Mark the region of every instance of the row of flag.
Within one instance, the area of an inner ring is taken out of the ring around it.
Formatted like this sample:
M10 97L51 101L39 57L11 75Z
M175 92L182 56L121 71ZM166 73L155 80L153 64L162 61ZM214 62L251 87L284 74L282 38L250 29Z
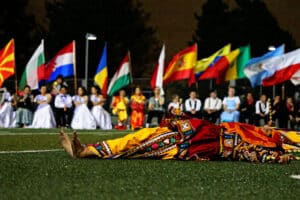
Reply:
M231 51L231 44L226 45L207 58L197 60L197 43L178 52L171 60L165 70L164 67L166 54L165 45L163 45L159 58L150 82L152 88L158 87L163 88L163 85L176 81L187 79L190 85L200 80L211 79L216 79L216 83L219 84L225 81L248 78L252 87L261 85L266 86L276 85L285 81L290 80L296 85L300 84L300 48L284 54L284 45L277 47L274 51L270 51L259 57L251 58L250 51L250 45L244 46ZM55 80L58 75L62 75L63 77L76 76L76 72L75 41L73 41L60 50L48 63L45 63L44 48L43 39L26 65L24 72L19 83L19 88L23 88L26 85L30 85L32 89L38 89L40 81L50 82ZM130 51L127 52L119 67L108 85L107 48L107 44L105 44L102 53L94 78L95 83L99 85L103 94L111 96L120 89L128 85L132 82L132 78L130 56ZM0 88L5 79L15 74L15 59L14 40L12 39L4 48L0 50Z
M252 87L261 86L270 86L282 83L285 81L290 80L295 85L300 85L300 48L287 53L284 52L284 44L272 50L259 57L251 58L251 53L250 45L240 47L231 51L231 46L229 43L210 56L197 61L197 45L195 44L176 54L170 62L165 70L163 70L163 64L160 64L161 70L155 69L151 82L152 88L155 81L160 80L160 82L155 85L161 87L170 82L179 80L188 79L189 86L190 85L200 80L211 79L216 79L216 83L220 84L226 81L248 78ZM163 63L160 55L159 63ZM163 75L158 73L164 71ZM165 48L163 45L163 51Z

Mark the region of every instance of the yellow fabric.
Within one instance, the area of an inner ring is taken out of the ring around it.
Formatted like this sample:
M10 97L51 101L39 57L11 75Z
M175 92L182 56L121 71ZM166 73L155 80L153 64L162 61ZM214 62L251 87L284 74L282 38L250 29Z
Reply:
M288 131L290 132L285 132L284 135L292 141L296 143L300 143L300 133L298 132L292 131Z
M118 116L118 120L121 122L126 121L128 117L127 111L127 107L128 101L129 101L127 97L123 97L125 98L120 98L120 101L116 103L115 107L113 108L112 112Z
M216 52L210 56L206 58L202 59L198 61L197 61L196 65L194 69L194 73L196 74L205 71L209 66L215 59L216 57L220 56L224 56L230 53L231 48L231 44L227 44L227 45L220 49Z
M238 78L237 69L237 59L240 53L240 50L238 49L236 49L226 56L227 59L229 63L229 66L226 72L225 79L226 80L224 81L235 80Z
M167 127L161 127L163 128L158 127L160 128L145 128L138 131L134 133L130 134L127 135L121 138L120 138L109 140L106 141L111 150L112 154L118 154L122 152L126 151L140 144L145 141L150 139L163 133L170 131Z
M163 80L165 80L170 79L175 72L178 72L191 69L192 71L194 67L195 67L197 59L197 46L195 45L192 46L187 48L175 55L169 64L164 75Z

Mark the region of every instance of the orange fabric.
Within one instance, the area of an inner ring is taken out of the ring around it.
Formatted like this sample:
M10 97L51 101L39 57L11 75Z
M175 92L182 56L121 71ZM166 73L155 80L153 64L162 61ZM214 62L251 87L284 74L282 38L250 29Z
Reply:
M145 118L144 115L146 114L144 113L145 101L146 99L144 95L132 95L131 98L131 110L132 108L130 120L131 128L133 129L141 127L143 127L144 122Z
M3 48L0 51L0 87L1 87L4 81L15 73L15 63L14 44L14 39L11 39L9 43Z
M268 137L264 131L261 128L246 124L235 122L231 122L227 123L222 123L221 122L220 127L226 130L223 130L226 132L239 134L243 141L256 145L260 145L264 147L274 148L282 145L280 141L280 137L278 137L279 135L277 131L273 130L272 137Z

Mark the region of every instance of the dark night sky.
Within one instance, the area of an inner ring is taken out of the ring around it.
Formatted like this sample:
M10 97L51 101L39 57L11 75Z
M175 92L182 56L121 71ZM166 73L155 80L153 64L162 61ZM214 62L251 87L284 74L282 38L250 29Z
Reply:
M167 57L169 58L180 49L184 48L191 39L196 26L196 21L194 17L195 12L200 13L203 3L207 2L205 0L140 0L144 7L145 11L151 14L150 21L150 25L157 28L157 35L158 39L167 45ZM300 46L300 14L299 10L300 6L300 1L294 0L266 0L264 1L271 12L278 21L279 25L284 29L291 32L296 41L298 46ZM28 11L34 13L38 22L43 23L48 23L44 16L45 15L44 8L44 0L30 0ZM234 0L224 0L230 5L230 10L236 6Z

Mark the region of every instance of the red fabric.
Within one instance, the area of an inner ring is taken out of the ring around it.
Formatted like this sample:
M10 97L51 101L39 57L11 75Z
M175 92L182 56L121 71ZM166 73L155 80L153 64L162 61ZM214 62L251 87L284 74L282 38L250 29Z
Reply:
M195 134L190 140L190 146L188 149L188 157L192 157L192 156L196 155L202 158L206 158L211 160L218 156L219 152L220 145L219 144L220 128L217 126L209 122L204 120L194 119L190 119L190 121L196 133Z
M260 128L252 125L242 123L234 122L229 122L227 123L221 123L220 126L222 128L227 132L232 133L237 133L242 139L244 141L250 144L259 145L265 147L271 148L275 148L281 146L282 144L280 140L277 136L278 133L274 130L273 129L273 133L272 137L268 137L264 131Z
M218 84L222 83L225 79L226 71L229 66L229 62L227 58L224 56L220 58L214 65L210 67L200 76L199 80L208 79L213 79L213 78L217 79L216 82Z
M274 75L263 80L263 86L272 86L283 82L291 79L292 76L299 70L300 70L300 63L292 65L290 65L290 66L277 71L276 71Z
M156 86L156 82L158 70L159 65L157 64L156 66L153 74L150 82L151 87L153 90Z

